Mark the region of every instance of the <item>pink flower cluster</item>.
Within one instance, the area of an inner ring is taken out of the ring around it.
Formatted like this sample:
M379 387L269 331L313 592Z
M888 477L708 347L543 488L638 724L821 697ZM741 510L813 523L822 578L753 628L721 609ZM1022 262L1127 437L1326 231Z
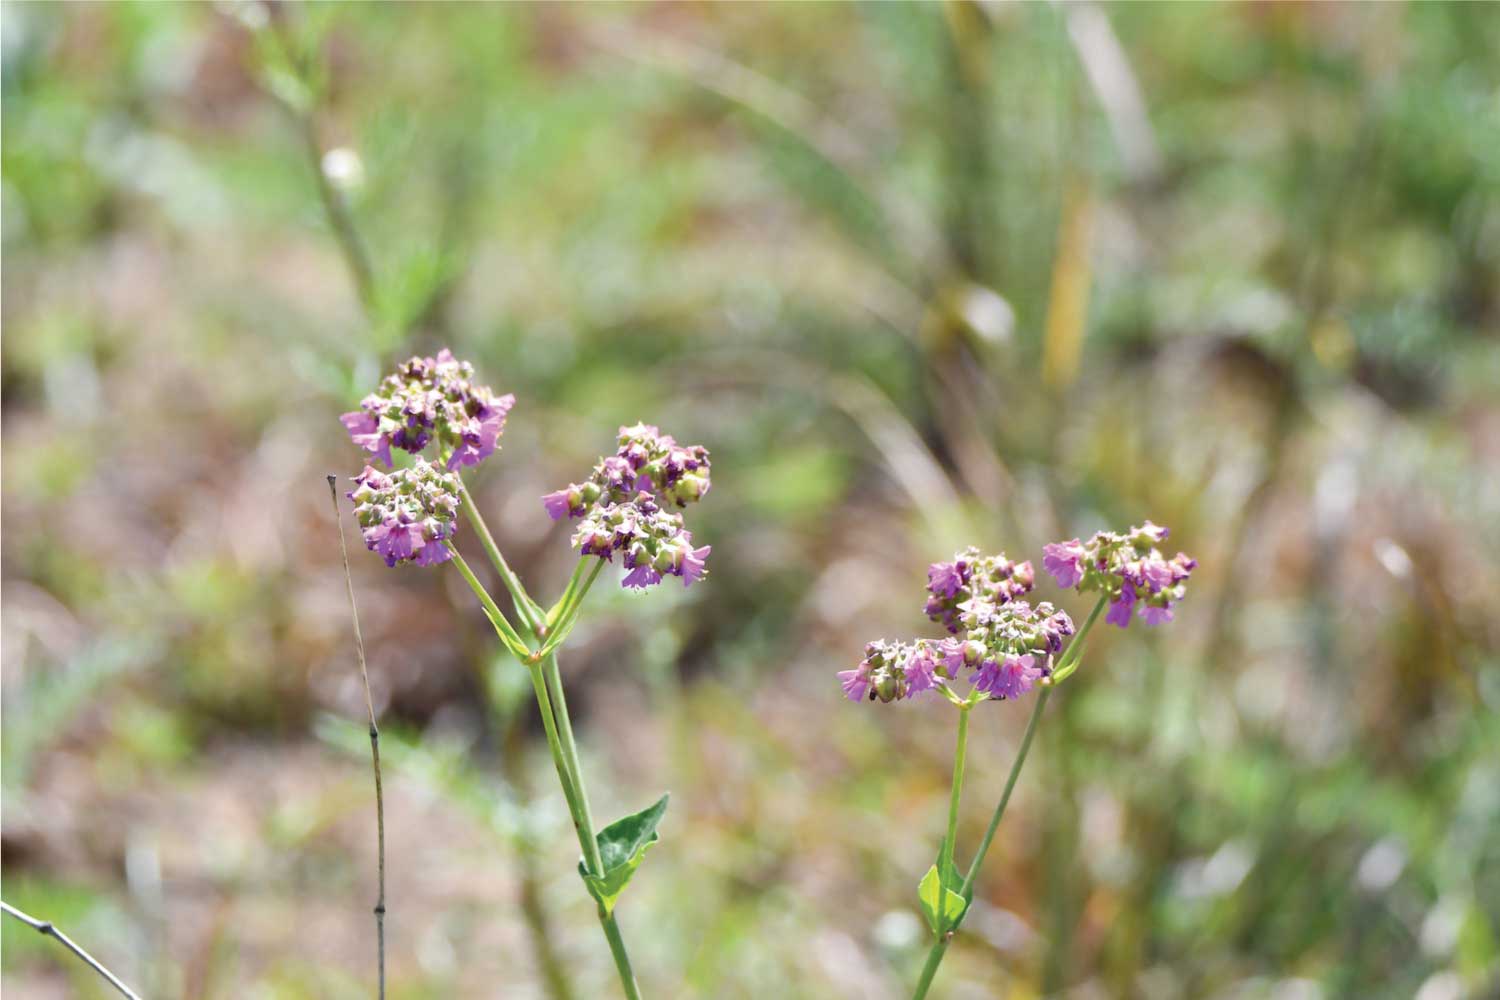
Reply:
M694 547L681 513L663 508L671 506L681 508L706 496L711 486L709 452L701 446L682 446L654 426L641 424L620 428L616 454L601 458L587 480L543 496L543 505L552 519L582 518L572 540L582 555L593 555L610 562L618 551L628 572L621 584L626 588L641 589L657 584L667 575L679 576L686 587L703 576L711 546Z
M369 465L353 480L357 487L346 496L355 503L355 515L367 548L383 557L388 567L405 561L424 566L445 562L453 556L445 541L456 533L456 516L460 504L457 476L430 464L418 456L412 467L385 474Z
M1124 629L1129 626L1133 609L1149 626L1169 622L1174 618L1173 605L1185 595L1185 583L1198 563L1181 551L1169 560L1155 547L1168 537L1169 530L1148 521L1123 533L1097 532L1084 544L1078 539L1045 545L1043 567L1062 588L1074 588L1080 593L1098 591L1110 601L1105 621Z
M387 467L392 465L391 447L420 455L429 443L437 443L439 456L450 470L476 464L496 451L514 395L495 396L487 386L475 384L473 365L458 360L445 348L434 357L412 357L383 379L378 390L364 398L358 410L343 414L340 419L354 441Z

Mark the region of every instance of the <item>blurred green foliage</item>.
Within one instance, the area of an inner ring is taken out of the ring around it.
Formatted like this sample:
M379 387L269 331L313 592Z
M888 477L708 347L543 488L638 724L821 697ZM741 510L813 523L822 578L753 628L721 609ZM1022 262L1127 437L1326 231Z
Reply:
M1034 557L1043 541L1154 518L1203 564L1171 631L1110 637L1057 697L934 996L1477 997L1500 991L1500 342L1500 16L1481 4L300 5L6 4L3 19L4 866L6 900L57 921L150 996L363 996L372 977L373 839L358 690L323 474L359 466L336 421L395 359L448 344L518 402L504 444L473 485L508 555L538 596L560 590L572 558L535 497L579 476L621 424L645 419L713 449L716 486L693 530L715 548L707 585L638 601L601 584L564 664L600 816L622 815L670 787L673 809L620 914L651 995L901 997L924 950L914 888L941 833L953 720L937 706L848 706L832 678L871 636L917 633L924 566L969 542ZM611 989L526 695L453 580L358 559L356 573L383 718L415 736L391 753L393 995L566 995ZM976 716L960 861L998 790L1023 719L1007 705ZM5 985L23 996L95 989L42 942L5 924ZM319 189L318 170L347 208L374 280L362 303Z

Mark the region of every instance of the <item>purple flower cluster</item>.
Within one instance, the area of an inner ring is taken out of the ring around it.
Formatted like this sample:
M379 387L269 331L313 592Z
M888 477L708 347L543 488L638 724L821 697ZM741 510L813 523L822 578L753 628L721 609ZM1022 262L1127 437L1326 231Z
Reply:
M355 503L355 515L367 547L384 558L389 567L408 561L425 567L449 560L452 554L444 541L456 533L456 516L460 504L457 475L443 470L418 457L412 467L384 473L369 465L353 480L358 486L346 495Z
M1110 601L1105 621L1125 629L1130 623L1132 611L1139 604L1139 616L1150 626L1173 620L1173 605L1185 595L1185 583L1198 563L1182 552L1167 560L1156 546L1168 537L1168 529L1149 522L1122 533L1098 532L1085 544L1078 539L1045 545L1043 567L1062 588L1076 588L1079 593L1098 591Z
M856 668L838 673L844 690L850 700L876 699L886 702L912 697L963 679L963 670L970 670L971 689L996 700L1015 699L1051 673L1052 660L1075 629L1069 616L1045 602L1034 605L1019 599L1034 587L1034 572L1030 562L1012 562L1004 554L984 555L971 546L949 562L935 563L929 569L925 613L950 633L950 637L897 643L881 640L867 645L864 659Z
M711 487L708 449L698 446L681 446L654 426L641 424L620 428L617 453L600 459L588 480L543 496L543 504L552 519L582 518L572 540L581 553L610 561L618 551L628 572L621 585L640 590L658 583L667 575L679 576L686 587L702 576L711 546L694 547L682 515L665 507L683 507L704 497Z
M433 441L449 470L477 464L496 450L515 396L508 394L496 397L487 386L475 384L473 366L455 359L446 348L434 357L412 357L383 379L378 390L363 399L358 410L343 414L340 418L355 443L371 453L381 464L392 466L391 446L419 455Z
M928 598L924 611L930 619L942 625L951 633L956 633L965 607L977 598L981 602L996 605L1003 605L1028 593L1034 586L1034 571L1031 562L1012 563L1003 553L992 556L982 556L976 547L972 546L954 556L953 561L932 564L928 571Z
M844 692L852 700L879 700L885 702L909 698L963 679L965 669L973 689L997 701L1018 698L1051 673L1053 657L1062 650L1064 639L1075 631L1069 616L1045 602L1033 606L1024 601L1012 601L998 606L986 601L974 601L975 607L964 615L967 621L952 637L899 642L880 640L866 645L865 657L855 669L838 672Z

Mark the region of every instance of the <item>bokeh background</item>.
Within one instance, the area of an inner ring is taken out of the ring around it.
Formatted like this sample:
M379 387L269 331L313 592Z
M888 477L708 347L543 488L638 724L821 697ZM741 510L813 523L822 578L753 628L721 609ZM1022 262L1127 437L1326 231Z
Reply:
M605 578L563 660L597 815L615 817L673 792L662 836L619 911L647 994L660 997L903 997L927 946L914 892L941 839L955 719L943 704L849 705L833 679L871 637L932 634L920 613L925 565L969 543L1037 559L1042 542L1153 518L1202 563L1172 627L1098 636L1084 670L1055 697L935 997L1468 998L1500 995L1500 7L1475 4L972 4L528 6L3 4L3 12L3 896L57 922L150 997L340 998L372 992L374 839L363 713L325 474L362 466L337 421L396 359L450 345L517 402L503 446L471 483L507 554L539 596L558 592L573 558L538 497L584 473L621 424L643 419L713 449L715 490L691 520L713 552L708 583L631 599ZM577 853L522 671L503 658L456 572L386 567L357 549L354 567L387 749L392 996L595 998L618 988L573 865ZM1027 709L1004 703L976 717L959 857L976 844L1014 752ZM6 920L2 986L16 999L104 995L56 945Z

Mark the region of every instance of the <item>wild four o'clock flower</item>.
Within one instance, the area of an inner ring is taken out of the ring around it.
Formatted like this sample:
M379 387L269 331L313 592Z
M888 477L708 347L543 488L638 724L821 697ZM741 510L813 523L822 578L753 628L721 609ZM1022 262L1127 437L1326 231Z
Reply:
M1180 552L1169 560L1155 547L1168 537L1168 530L1149 521L1122 533L1098 532L1085 544L1076 539L1044 546L1043 566L1062 588L1076 588L1079 593L1098 591L1110 602L1105 621L1121 628L1129 627L1132 611L1139 603L1139 616L1150 626L1172 621L1174 604L1182 599L1187 581L1197 561Z
M607 562L618 552L628 572L621 585L633 589L644 589L660 582L667 575L679 576L686 587L702 577L711 546L695 547L682 515L669 507L683 507L706 496L711 486L709 452L701 446L681 446L654 426L639 424L619 429L617 453L601 458L587 480L543 496L543 506L553 519L581 518L572 540L583 556L593 555Z
M578 620L585 597L602 564L618 555L627 572L622 585L642 589L675 575L688 585L703 577L710 546L695 546L679 510L710 492L710 466L707 448L682 445L645 423L620 429L616 454L601 459L589 479L543 498L551 518L580 518L572 540L582 555L599 557L589 573L582 558L558 601L545 610L528 595L465 491L459 472L494 453L515 399L475 383L473 367L444 350L433 357L412 357L381 381L380 388L340 418L353 441L382 465L392 466L392 447L414 454L413 464L387 473L367 465L350 494L366 545L392 566L406 562L427 566L452 560L478 598L502 642L529 672L548 741L584 856L578 869L594 901L627 997L640 997L613 908L636 869L667 805L666 795L647 809L595 830L568 716L556 654ZM513 624L451 544L460 507L473 525L498 576L509 592L519 625ZM436 465L422 456L429 445L435 449Z
M370 466L354 479L357 488L346 495L355 503L355 514L367 548L382 556L389 567L407 561L424 566L445 562L453 556L445 541L456 532L456 515L460 505L457 476L432 465L419 457L412 466L386 474Z
M1002 554L987 556L972 547L928 568L926 614L949 632L948 638L901 641L878 640L867 644L858 666L837 673L845 696L854 701L898 701L936 690L960 710L947 833L936 860L917 888L922 910L936 936L913 997L924 998L953 935L960 926L972 899L975 879L1001 819L1051 689L1077 669L1088 632L1107 603L1110 609L1106 620L1125 628L1136 605L1149 625L1170 621L1196 561L1181 553L1167 560L1156 547L1168 533L1151 522L1123 533L1098 532L1086 545L1076 539L1044 546L1043 568L1064 588L1101 592L1099 602L1065 653L1063 644L1076 631L1069 616L1046 602L1032 604L1020 598L1031 591L1035 577L1030 562L1013 562ZM970 711L982 701L1014 699L1041 687L1003 794L979 848L966 873L960 873L954 854ZM966 693L953 687L965 678L970 682Z
M412 357L384 379L377 391L365 397L359 409L340 416L353 441L389 468L391 464L391 446L416 454L435 442L448 470L477 464L496 450L515 396L508 394L496 397L487 386L475 384L473 365L458 360L445 348L434 357Z

